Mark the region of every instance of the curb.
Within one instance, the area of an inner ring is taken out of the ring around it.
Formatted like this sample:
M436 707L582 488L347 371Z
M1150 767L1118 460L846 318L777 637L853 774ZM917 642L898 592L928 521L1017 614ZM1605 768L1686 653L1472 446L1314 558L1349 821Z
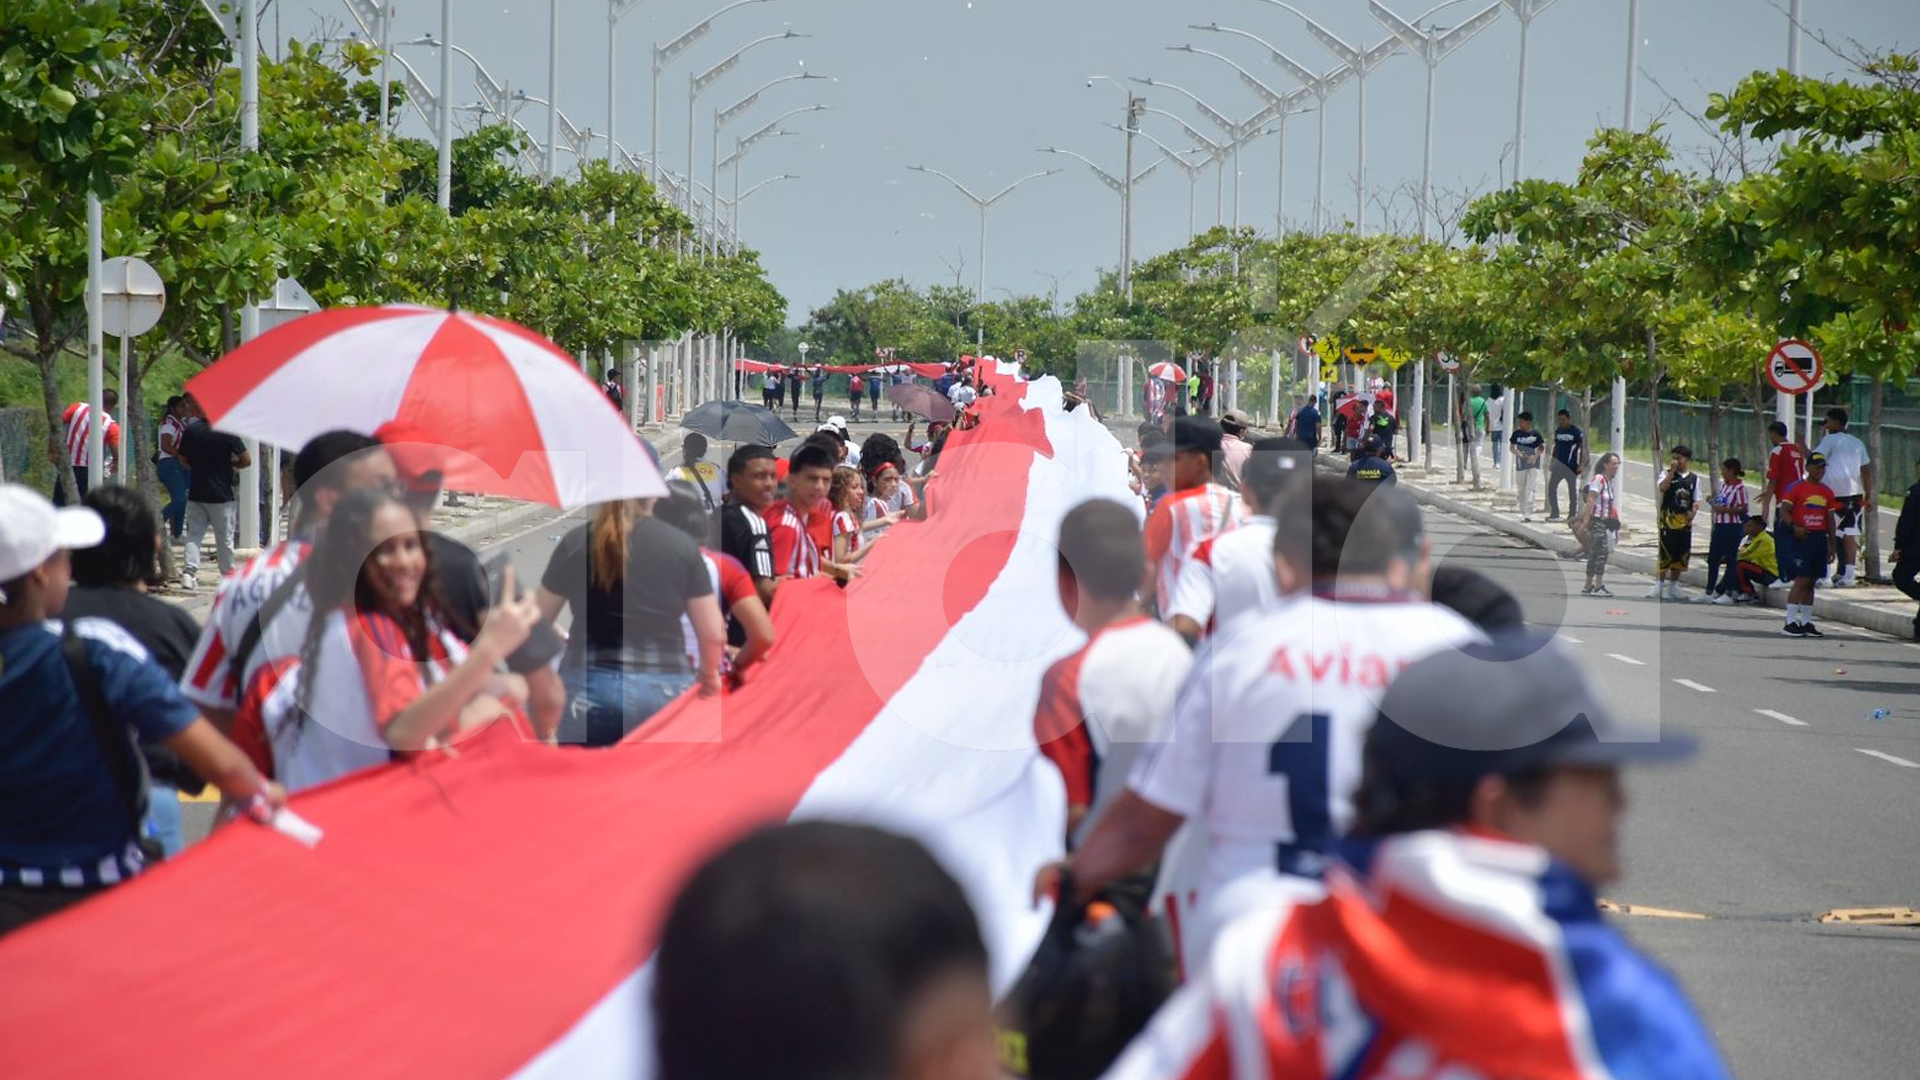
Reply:
M1475 522L1547 550L1562 554L1577 552L1580 545L1570 537L1553 536L1484 509L1426 489L1414 483L1403 481L1398 485L1419 503ZM1913 627L1912 617L1900 612L1843 600L1832 599L1816 594L1814 608L1816 617L1855 626L1888 635L1902 641L1911 640ZM1656 571L1654 557L1635 553L1624 554L1615 552L1609 564L1631 573L1653 575ZM1705 570L1690 569L1683 574L1684 583L1700 589L1705 588ZM1783 608L1785 589L1769 589L1764 607ZM1336 468L1322 466L1322 471L1345 475Z

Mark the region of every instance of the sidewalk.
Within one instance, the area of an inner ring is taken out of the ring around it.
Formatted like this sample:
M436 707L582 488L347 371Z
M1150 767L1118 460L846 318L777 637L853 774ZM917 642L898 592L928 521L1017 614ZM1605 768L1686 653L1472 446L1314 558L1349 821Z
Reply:
M1578 552L1579 546L1564 522L1545 521L1544 479L1536 494L1535 521L1528 523L1520 521L1514 493L1495 492L1495 472L1489 455L1481 458L1482 490L1473 490L1470 463L1466 483L1455 483L1455 445L1435 440L1431 473L1416 463L1395 464L1401 484L1419 502L1461 516L1562 555ZM1846 623L1908 640L1913 636L1914 603L1889 585L1870 585L1852 588L1818 590L1815 600L1815 618ZM1654 572L1657 543L1656 506L1649 480L1637 483L1629 476L1619 498L1622 527L1610 565L1622 570L1651 576ZM1694 596L1704 589L1708 527L1696 523L1692 566L1681 579ZM1768 606L1783 607L1786 594L1784 585L1769 589ZM1329 465L1346 459L1322 453L1322 460Z

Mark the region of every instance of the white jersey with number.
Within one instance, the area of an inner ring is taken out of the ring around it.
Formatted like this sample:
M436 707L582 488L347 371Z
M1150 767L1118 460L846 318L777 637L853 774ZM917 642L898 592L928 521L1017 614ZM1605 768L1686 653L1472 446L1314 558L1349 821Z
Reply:
M1201 824L1207 841L1201 867L1188 867L1186 881L1162 881L1163 888L1181 898L1189 913L1212 906L1229 883L1252 874L1282 872L1317 877L1327 848L1352 825L1352 795L1359 781L1362 742L1389 682L1406 666L1440 650L1485 640L1475 627L1448 609L1409 597L1390 596L1371 599L1292 596L1211 639L1178 697L1171 741L1146 747L1128 782L1134 792L1156 806ZM1208 937L1203 927L1183 932L1182 951L1192 958Z

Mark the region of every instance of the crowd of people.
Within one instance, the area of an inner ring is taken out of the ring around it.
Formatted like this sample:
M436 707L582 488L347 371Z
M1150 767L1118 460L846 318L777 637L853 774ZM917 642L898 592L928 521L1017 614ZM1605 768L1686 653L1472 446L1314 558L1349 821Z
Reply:
M1289 438L1247 440L1229 478L1221 425L1184 415L1143 435L1135 504L1093 499L1070 510L1057 532L1058 602L1085 642L1046 671L1033 720L1035 741L1062 779L1066 858L1035 870L1035 900L1053 896L1060 912L1029 973L995 1013L978 925L959 886L912 841L868 827L808 822L762 830L715 856L686 884L665 922L653 1005L664 1077L1099 1075L1135 1078L1536 1074L1599 1030L1597 1053L1613 1076L1715 1078L1728 1075L1706 1030L1675 984L1602 920L1594 890L1620 876L1621 766L1685 756L1684 740L1621 741L1619 721L1572 656L1525 629L1518 603L1483 576L1433 564L1418 509L1394 488L1314 473L1311 449ZM1609 981L1572 990L1536 983L1504 953L1448 948L1447 933L1492 934L1504 918L1527 923L1545 949L1609 971ZM1174 956L1141 945L1159 931L1107 930L1154 893L1176 942ZM1530 1021L1478 1012L1486 995L1547 1008ZM1158 1010L1137 1007L1163 965L1181 986ZM776 1039L727 1038L770 1010L782 1013ZM1388 899L1432 912L1419 920L1384 917ZM779 1007L800 986L805 1005Z

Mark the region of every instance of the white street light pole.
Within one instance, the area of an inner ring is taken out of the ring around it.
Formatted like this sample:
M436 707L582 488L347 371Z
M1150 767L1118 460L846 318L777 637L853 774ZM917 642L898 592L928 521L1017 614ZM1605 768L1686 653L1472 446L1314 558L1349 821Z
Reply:
M1788 72L1796 77L1801 74L1802 0L1791 0L1789 11ZM1795 416L1795 403L1792 396L1778 392L1775 399L1776 420L1786 425L1790 438L1793 432ZM1807 395L1811 401L1811 392Z
M712 153L710 157L710 171L709 190L718 195L719 137L721 128L739 114L752 106L766 92L777 86L792 81L829 78L814 72L803 72L798 74L779 77L770 81L724 109L716 110L713 116L712 143ZM712 242L717 251L720 216L717 201L712 208L711 220L714 234Z
M1326 133L1327 101L1355 72L1352 64L1343 64L1323 74L1316 74L1265 40L1247 31L1212 24L1202 29L1243 37L1258 43L1267 49L1271 60L1288 72L1291 77L1315 97L1318 116L1314 221L1314 233L1319 234L1325 230L1324 190L1326 171Z
M687 31L663 45L655 45L652 51L652 113L649 161L652 172L651 178L657 187L660 181L659 129L660 77L666 66L710 31L715 21L729 11L754 3L772 2L770 0L735 0L706 17Z
M739 225L739 216L742 205L756 193L771 184L787 180L793 180L802 178L797 174L788 173L774 176L753 185L734 199L731 204L732 226L733 231L738 235Z
M1197 234L1196 219L1197 184L1199 176L1212 161L1210 156L1202 159L1198 164L1188 162L1181 152L1172 149L1149 133L1142 130L1136 133L1146 139L1162 152L1166 159L1181 170L1189 179L1189 201L1188 210L1189 244ZM1208 154L1204 148L1197 148L1184 153L1191 154ZM1144 109L1143 112L1154 112L1159 110Z
M451 204L452 148L452 117L451 92L452 51L442 47L440 54L437 100L439 104L438 121L437 205L444 211L450 213ZM442 0L440 42L451 43L452 0Z
M617 152L615 146L617 131L617 27L621 19L639 5L643 0L608 0L607 56L608 68L608 152L607 161L610 168L617 165Z
M1271 103L1242 123L1232 121L1190 91L1174 84L1150 78L1129 80L1143 85L1172 91L1189 99L1207 119L1223 131L1230 141L1226 145L1215 144L1181 121L1181 126L1196 138L1215 149L1222 164L1222 177L1231 159L1235 179L1233 226L1238 229L1238 218L1240 177L1237 157L1239 148L1268 133L1264 125L1276 115L1278 108ZM1225 216L1217 212L1217 221ZM1162 112L1148 108L1148 112Z
M1557 0L1500 0L1506 7L1512 10L1519 21L1520 35L1518 58L1518 88L1516 98L1515 159L1514 182L1518 183L1524 176L1525 129L1529 31L1533 20Z
M1124 180L1112 175L1088 158L1076 152L1049 146L1040 148L1039 152L1069 156L1088 166L1100 180L1122 199L1122 227L1121 278L1128 288L1131 284L1131 251L1127 229L1128 207L1132 186L1145 178L1158 169L1160 161L1156 161ZM1132 300L1129 292L1127 299Z
M686 212L698 222L694 207L693 179L695 175L697 120L697 104L700 94L714 82L736 66L745 53L758 46L769 42L809 36L788 29L782 33L759 38L749 42L718 63L701 73L689 76L686 170L688 181Z
M1369 0L1369 12L1422 60L1426 67L1426 88L1420 207L1421 236L1430 239L1434 131L1435 73L1439 63L1476 35L1498 20L1500 7L1496 1L1458 25L1448 28L1420 24L1444 8L1466 0L1451 0L1433 8L1408 23L1377 0Z
M558 143L558 115L559 19L559 0L549 0L548 104L547 136L543 162L544 179L551 184L556 175L556 167Z
M1231 59L1221 54L1187 45L1169 47L1171 51L1178 51L1216 58L1234 68L1245 85L1252 89L1267 102L1267 108L1248 121L1233 145L1236 177L1234 226L1239 227L1238 147L1258 136L1254 132L1269 116L1278 118L1283 168L1281 172L1280 195L1284 195L1285 122L1289 116L1301 110L1296 107L1313 91L1304 87L1285 94L1273 90ZM1191 28L1230 33L1239 33L1216 25ZM1276 220L1284 220L1284 202L1282 197Z
M1318 22L1284 0L1262 0L1296 16L1306 24L1309 34L1343 61L1354 72L1358 91L1358 110L1356 201L1356 231L1365 232L1365 211L1367 163L1367 130L1366 79L1369 74L1400 50L1401 42L1393 35L1370 47L1362 48L1351 44L1335 35Z
M987 286L987 226L989 213L998 204L1009 196L1020 186L1028 181L1057 174L1061 169L1048 169L1019 178L992 196L983 198L953 177L941 171L916 164L907 166L909 170L935 176L946 181L975 206L980 217L978 285L976 291L976 303L984 303Z

